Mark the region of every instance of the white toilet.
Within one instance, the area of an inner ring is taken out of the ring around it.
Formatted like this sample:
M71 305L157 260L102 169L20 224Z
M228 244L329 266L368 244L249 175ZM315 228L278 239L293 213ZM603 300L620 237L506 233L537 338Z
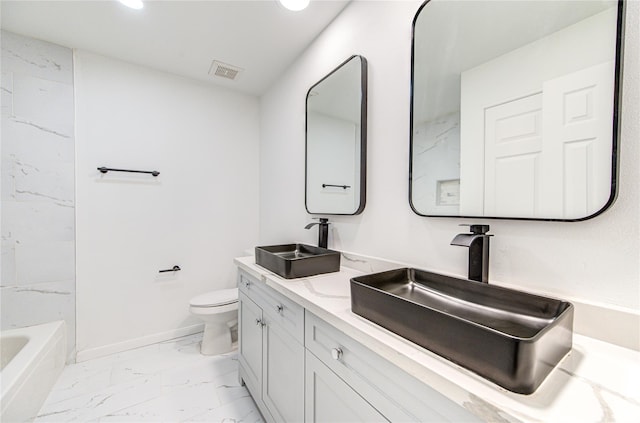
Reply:
M190 312L204 321L205 326L201 348L202 355L212 355L225 353L231 351L232 347L232 343L231 328L237 324L238 296L238 288L213 291L192 298L190 302Z

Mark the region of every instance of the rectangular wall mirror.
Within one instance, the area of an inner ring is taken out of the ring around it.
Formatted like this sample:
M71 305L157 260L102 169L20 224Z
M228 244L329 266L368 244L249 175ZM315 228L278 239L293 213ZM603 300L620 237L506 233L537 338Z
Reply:
M362 212L365 206L366 194L366 139L367 117L367 61L363 56L353 55L308 90L306 101L306 148L305 152L306 172L305 204L308 213L315 214L354 215Z
M596 216L614 202L616 181L618 109L624 6L622 1L457 1L431 0L422 5L413 22L410 169L410 205L418 215L577 221Z

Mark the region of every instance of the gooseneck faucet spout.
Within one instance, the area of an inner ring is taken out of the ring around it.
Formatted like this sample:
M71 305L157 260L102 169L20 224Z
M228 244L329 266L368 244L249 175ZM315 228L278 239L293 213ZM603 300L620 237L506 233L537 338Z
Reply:
M309 229L315 225L319 225L319 230L318 247L323 248L328 248L328 227L329 225L328 218L319 218L319 222L314 222L309 224L305 226L305 229Z
M494 235L486 234L489 230L489 225L469 225L472 233L457 234L450 245L469 247L468 279L488 283L489 263L489 238Z

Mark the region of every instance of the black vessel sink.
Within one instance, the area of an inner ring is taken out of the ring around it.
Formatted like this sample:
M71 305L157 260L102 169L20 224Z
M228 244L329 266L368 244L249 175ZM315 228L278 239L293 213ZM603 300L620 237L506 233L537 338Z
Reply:
M255 259L257 264L287 279L306 277L326 273L337 272L340 268L340 253L332 250L301 244L287 244L282 245L255 247Z
M559 361L572 349L573 307L571 303L465 279L460 279L409 268L404 268L351 278L351 307L353 312L435 353L472 371L513 392L524 394L533 393Z

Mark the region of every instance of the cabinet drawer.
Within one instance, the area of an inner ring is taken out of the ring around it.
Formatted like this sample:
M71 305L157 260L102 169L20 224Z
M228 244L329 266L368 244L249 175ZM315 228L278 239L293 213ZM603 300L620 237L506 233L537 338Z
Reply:
M389 422L377 410L322 363L311 353L307 350L306 355L305 384L305 423L362 422L368 423L381 422Z
M440 422L445 421L479 421L476 417L441 394L421 382L308 311L306 311L305 322L305 347L371 404L390 421Z
M241 270L239 270L238 283L239 290L250 298L261 307L265 316L270 321L280 325L285 330L299 343L303 345L304 339L304 308L298 304L292 301L265 284L264 282L259 281Z
M252 287L257 284L264 284L264 283L244 272L238 269L238 278L237 276L238 284L238 290L248 296L253 292Z

